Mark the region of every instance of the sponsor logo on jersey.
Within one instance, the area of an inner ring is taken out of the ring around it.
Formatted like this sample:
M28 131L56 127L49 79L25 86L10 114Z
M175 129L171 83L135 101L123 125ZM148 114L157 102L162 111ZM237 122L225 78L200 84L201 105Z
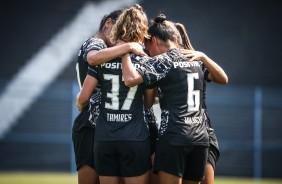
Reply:
M100 65L102 67L100 68L115 69L122 69L122 64L118 62L113 62L111 63L104 63ZM141 68L140 63L134 63L132 64L136 67L134 68L140 68L140 66Z
M174 68L181 67L181 68L194 67L200 67L200 63L196 61L191 62L185 61L183 62L173 62Z
M132 118L132 114L115 114L107 113L107 121L122 122L127 122L131 120Z

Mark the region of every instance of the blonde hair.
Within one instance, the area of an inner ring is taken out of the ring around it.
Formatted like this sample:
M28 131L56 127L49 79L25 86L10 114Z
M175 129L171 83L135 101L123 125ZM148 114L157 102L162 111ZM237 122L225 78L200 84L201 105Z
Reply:
M115 44L117 40L121 40L125 42L137 42L142 43L144 40L144 38L149 38L149 36L147 32L148 28L148 21L147 16L143 9L139 4L135 4L135 5L129 8L124 10L122 14L120 15L112 29L111 36L111 41Z

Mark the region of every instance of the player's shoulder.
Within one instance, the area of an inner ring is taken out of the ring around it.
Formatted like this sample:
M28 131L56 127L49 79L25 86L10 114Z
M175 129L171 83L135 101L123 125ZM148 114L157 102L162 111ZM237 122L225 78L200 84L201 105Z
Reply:
M106 45L104 40L96 37L91 37L90 39L89 37L89 42L93 43Z
M143 63L146 62L151 58L147 56L143 56L137 55L133 53L130 54L130 55L132 62L137 63L135 62L139 63Z
M107 48L107 46L103 39L98 38L94 36L89 38L88 38L83 42L82 46L83 50L87 50L87 48L91 48L94 47L98 49L102 49Z

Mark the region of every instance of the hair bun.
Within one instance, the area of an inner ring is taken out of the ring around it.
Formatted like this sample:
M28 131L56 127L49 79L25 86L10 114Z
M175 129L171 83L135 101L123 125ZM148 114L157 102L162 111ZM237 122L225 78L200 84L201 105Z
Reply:
M166 16L163 14L161 14L157 16L154 20L155 23L162 23L166 20L167 20Z

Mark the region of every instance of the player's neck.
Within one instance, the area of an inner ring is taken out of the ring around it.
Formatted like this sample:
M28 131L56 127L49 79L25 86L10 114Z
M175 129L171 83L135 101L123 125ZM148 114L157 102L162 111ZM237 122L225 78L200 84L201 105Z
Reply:
M105 40L103 34L101 33L97 33L95 36L95 37L100 39Z

